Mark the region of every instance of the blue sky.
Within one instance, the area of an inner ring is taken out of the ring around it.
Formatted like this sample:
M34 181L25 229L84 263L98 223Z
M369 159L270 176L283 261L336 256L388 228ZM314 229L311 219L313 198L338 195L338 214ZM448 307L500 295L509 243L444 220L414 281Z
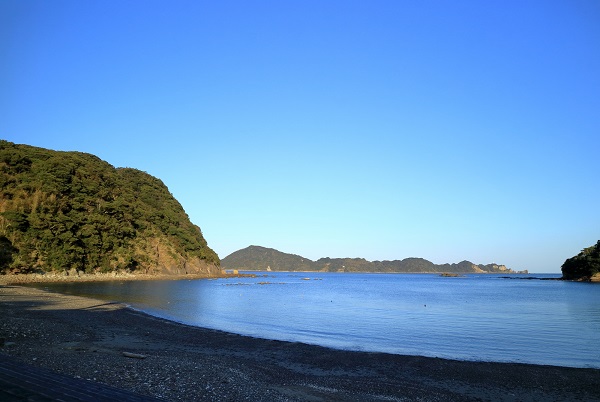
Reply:
M118 167L134 167L160 178L181 203L193 222L200 226L210 246L222 257L254 243L315 259L322 257L362 257L372 260L424 257L436 263L453 262L498 263L535 272L558 272L564 260L600 239L600 157L600 2L595 0L491 1L126 1L2 0L0 8L0 139L58 150L75 150L92 153Z

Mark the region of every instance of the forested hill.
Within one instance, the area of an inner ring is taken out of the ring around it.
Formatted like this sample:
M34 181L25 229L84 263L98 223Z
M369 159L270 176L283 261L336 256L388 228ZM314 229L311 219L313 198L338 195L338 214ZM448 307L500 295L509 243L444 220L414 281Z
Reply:
M583 249L579 254L566 260L561 268L563 276L563 279L570 280L591 281L600 282L600 240L598 240L596 244Z
M116 168L93 155L77 152L59 152L0 140L0 273L27 273L43 271L82 271L86 273L121 271L154 274L178 274L191 273L212 275L220 272L218 256L207 244L198 226L191 223L183 208L160 180L144 172L129 168Z
M296 255L284 253L273 249L257 246L252 246L237 251L222 259L221 264L222 268L243 270L302 271L351 272L384 272L425 273L516 273L502 265L493 264L483 265L476 265L468 261L464 261L454 264L436 264L421 258L407 258L403 260L385 261L370 261L360 258L322 258L315 261Z

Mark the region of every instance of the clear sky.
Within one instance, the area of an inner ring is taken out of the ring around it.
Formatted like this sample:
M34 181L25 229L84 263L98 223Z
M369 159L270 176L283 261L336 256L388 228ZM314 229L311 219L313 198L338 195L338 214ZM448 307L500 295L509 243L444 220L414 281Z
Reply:
M162 179L221 258L248 245L259 245L315 259L322 257L363 257L370 260L422 257L437 263L454 262L497 263L534 272L558 272L565 259L600 240L600 2L596 0L409 1L393 0L152 1L4 0L0 1L0 139L47 148L90 152L118 167L135 167Z

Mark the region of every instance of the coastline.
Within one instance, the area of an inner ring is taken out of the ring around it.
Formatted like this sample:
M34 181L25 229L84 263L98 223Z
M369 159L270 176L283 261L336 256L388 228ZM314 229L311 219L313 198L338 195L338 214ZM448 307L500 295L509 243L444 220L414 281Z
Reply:
M43 291L36 288L0 285L0 344L0 353L9 355L21 361L61 373L168 400L262 400L266 401L341 400L446 400L463 401L486 400L600 400L600 370L508 363L467 362L424 357L335 350L318 346L253 338L214 330L189 326L150 316L128 308L121 304Z
M210 279L245 277L252 277L268 275L269 271L264 271L244 270L245 273L222 273L217 275L195 274L149 274L122 272L98 273L91 274L67 272L51 273L27 274L14 274L0 275L0 285L16 285L32 283L83 282L121 281L152 280L179 280ZM462 277L469 274L478 275L500 275L495 273L459 273L435 272L349 272L359 274L385 274L412 275L410 274L445 276L448 277ZM504 279L539 280L566 280L562 278L538 278L531 275L524 277L518 277L525 274L512 273L510 274L502 274ZM322 271L272 271L277 273L316 274L322 274ZM571 280L577 281L600 282L600 275L588 280ZM345 272L331 272L335 274L348 274Z
M118 272L88 274L82 273L62 273L24 274L18 274L0 275L0 286L5 285L16 285L32 283L81 282L125 281L148 280L160 280L209 279L228 278L248 276L256 276L253 274L221 274L217 275L195 274L149 274Z

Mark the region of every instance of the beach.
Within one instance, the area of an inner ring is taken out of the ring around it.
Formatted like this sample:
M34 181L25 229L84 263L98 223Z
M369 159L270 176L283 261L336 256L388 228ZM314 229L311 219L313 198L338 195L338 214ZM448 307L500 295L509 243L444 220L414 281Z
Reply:
M0 352L28 364L49 369L56 372L171 401L221 401L225 400L280 401L510 401L558 401L571 400L600 401L600 370L522 364L456 361L435 358L337 350L303 344L252 338L220 331L189 326L153 317L131 309L121 304L48 292L34 288L2 284L0 291Z

